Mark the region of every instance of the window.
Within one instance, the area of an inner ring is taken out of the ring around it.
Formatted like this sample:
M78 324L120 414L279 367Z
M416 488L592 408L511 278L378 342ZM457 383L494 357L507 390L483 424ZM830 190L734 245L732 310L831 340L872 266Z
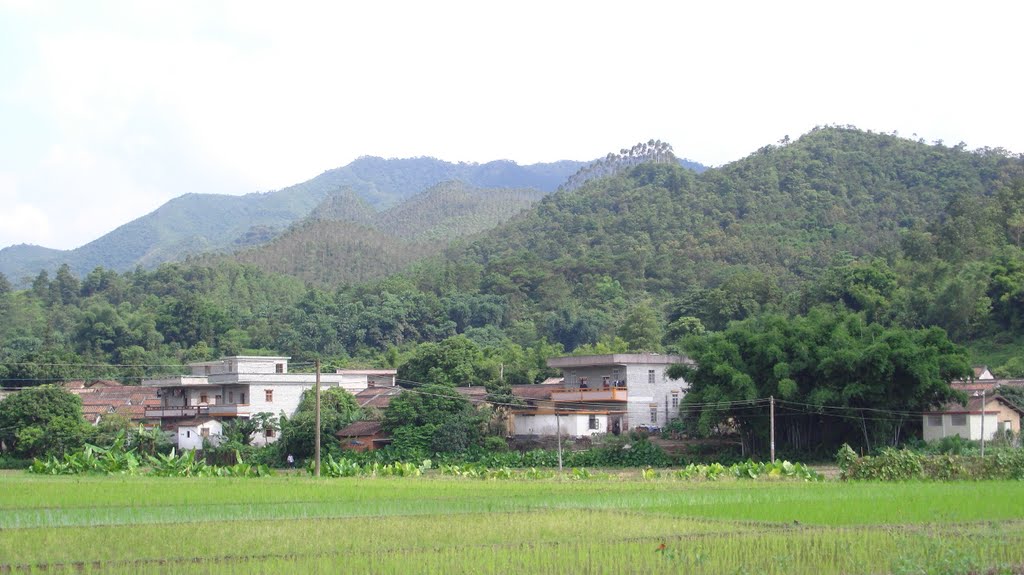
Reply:
M205 438L208 438L210 434L210 430L207 428L201 428L200 431L201 436Z
M671 406L674 408L678 407L679 403L679 393L674 391L671 395Z
M208 395L204 393L200 395L199 403L208 403Z
M655 370L648 370L648 383L650 384L654 384L655 382Z
M589 416L588 428L591 430L599 430L599 421L597 415L592 415Z
M228 363L228 373L232 373L235 371L234 366L234 362L230 361Z
M264 436L267 438L274 438L275 436L275 430L272 428L268 428L264 430Z
M951 426L967 426L967 414L953 414L951 417Z
M942 427L942 415L928 415L928 425L932 427Z
M230 403L234 403L234 393L233 391L229 391L228 394L228 402Z
M573 369L573 371L570 371L569 375L568 384L573 385L576 383L576 373Z
M279 373L284 373L284 364L282 363L277 363L275 366L275 372L281 374Z
M269 389L265 389L265 401L269 403L273 402L273 390Z
M191 436L191 435L190 431L186 431L186 438L190 438Z
M204 366L204 374L208 376L209 375L211 374L211 367L209 366Z
M215 395L215 398L214 403L217 404L221 404L223 400L221 395L217 394L219 395Z
M246 402L246 395L243 391L240 395L240 402L241 404L245 404Z
M651 423L657 423L657 420L658 410L656 406L652 406L650 409L651 419Z

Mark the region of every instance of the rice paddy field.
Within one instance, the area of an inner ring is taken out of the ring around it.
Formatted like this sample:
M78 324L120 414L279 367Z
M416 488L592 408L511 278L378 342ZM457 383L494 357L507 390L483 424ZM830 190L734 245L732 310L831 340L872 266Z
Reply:
M536 480L487 480L443 477L315 479L297 475L259 478L44 477L18 473L0 475L0 573L751 573L1023 573L1024 556L1024 482L874 483L747 481L693 482L613 476L576 481L567 476Z

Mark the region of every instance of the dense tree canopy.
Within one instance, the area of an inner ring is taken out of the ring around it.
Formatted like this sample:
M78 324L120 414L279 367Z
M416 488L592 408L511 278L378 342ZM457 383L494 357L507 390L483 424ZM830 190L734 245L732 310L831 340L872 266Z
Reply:
M460 394L452 386L434 384L415 387L393 399L385 413L382 427L392 435L394 449L418 453L447 452L460 452L481 442L487 417L475 408L471 402Z
M11 395L0 401L0 441L17 456L32 457L49 454L58 455L81 446L89 437L90 429L83 419L81 399L60 387L53 385L42 385Z
M920 425L922 412L960 396L948 386L950 381L971 374L965 350L951 343L941 329L888 328L865 320L864 316L838 308L818 307L805 316L789 317L771 314L731 324L725 331L689 338L684 345L698 367L673 366L669 375L685 377L692 384L681 409L690 428L703 434L735 425L748 447L764 451L768 432L766 397L779 399L778 443L792 450L833 449L845 442L866 447L893 444Z

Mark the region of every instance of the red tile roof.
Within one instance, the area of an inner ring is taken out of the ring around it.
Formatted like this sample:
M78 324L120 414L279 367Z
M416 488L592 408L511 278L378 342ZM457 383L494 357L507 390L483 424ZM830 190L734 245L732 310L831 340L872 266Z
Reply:
M107 381L87 382L74 381L65 383L65 388L80 397L83 405L83 414L86 420L94 424L97 417L112 413L117 413L139 423L147 421L145 414L145 407L155 407L160 405L160 400L156 394L158 389L138 386L125 386L115 381Z
M356 393L355 397L360 407L373 407L381 409L387 408L392 398L402 393L403 389L399 387L370 387Z
M512 392L514 396L522 399L533 400L538 400L551 399L553 392L566 389L565 385L561 383L543 383L539 384L516 385L512 386Z
M966 405L956 402L952 402L945 405L938 411L928 412L933 414L944 413L973 413L980 414L983 408L981 396L969 396ZM992 413L993 409L991 405L993 401L1001 403L1023 415L1024 415L1024 410L1014 404L1002 396L996 395L991 395L986 397L985 403L988 408L986 413Z
M381 431L382 424L378 421L356 421L336 432L336 437L365 437L375 435Z

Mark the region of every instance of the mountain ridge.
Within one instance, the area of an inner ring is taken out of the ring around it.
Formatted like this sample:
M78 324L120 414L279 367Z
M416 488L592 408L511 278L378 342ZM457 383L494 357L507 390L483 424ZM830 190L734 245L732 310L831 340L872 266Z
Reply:
M523 187L523 181L548 193L585 163L567 160L521 166L509 160L498 160L482 164L447 162L433 158L386 159L374 156L363 156L345 166L325 171L309 180L271 192L255 192L239 196L187 193L170 200L152 212L122 225L94 240L71 250L59 250L26 244L17 244L0 249L0 271L16 284L25 285L25 280L44 269L51 273L65 262L76 275L83 276L97 266L123 272L138 266L147 268L205 251L231 248L242 236L251 235L250 240L267 240L310 213L328 194L349 187L376 209L385 209L442 181L458 179L484 187ZM249 234L255 228L261 232Z

